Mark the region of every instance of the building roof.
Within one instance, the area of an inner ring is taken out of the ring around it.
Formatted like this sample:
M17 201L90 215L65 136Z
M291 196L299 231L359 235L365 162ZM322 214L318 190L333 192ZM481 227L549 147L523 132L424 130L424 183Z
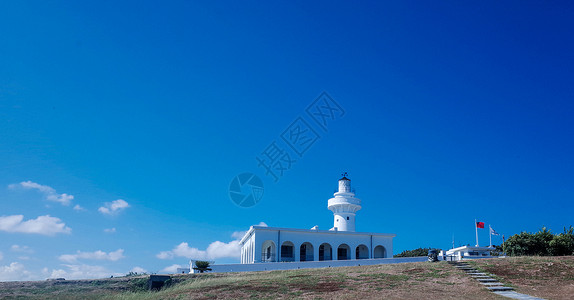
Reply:
M252 225L240 241L240 244L243 244L255 230L270 231L281 231L292 232L309 233L316 234L351 235L370 235L377 236L396 237L396 234L384 233L360 232L343 231L327 230L300 229L290 228L271 227L256 225Z
M472 251L483 252L495 250L495 248L493 247L487 247L467 246L462 246L460 247L454 248L446 251L447 253L451 253L467 251Z

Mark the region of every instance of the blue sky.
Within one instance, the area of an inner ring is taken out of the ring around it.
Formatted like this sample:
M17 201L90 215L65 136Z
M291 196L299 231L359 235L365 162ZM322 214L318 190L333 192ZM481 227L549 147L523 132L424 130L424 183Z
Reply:
M478 3L410 1L391 2L271 1L173 1L162 3L144 1L101 1L87 4L56 1L2 1L0 9L0 280L107 277L132 271L168 272L192 258L203 258L222 263L238 262L237 239L251 225L263 222L268 226L329 229L334 221L327 205L342 171L348 172L364 208L357 215L357 231L397 233L394 252L421 247L450 248L454 234L456 245L474 243L474 218L484 222L506 236L547 226L555 233L573 224L574 110L574 8L572 2L490 1ZM276 182L256 160L274 142L290 153L280 137L300 117L317 132L315 142L301 155L290 152L294 161ZM234 177L249 171L264 181L264 197L253 207L240 207L229 198L229 186ZM304 110L326 91L345 113L328 120L327 128L320 128ZM480 230L480 244L488 244L488 230Z

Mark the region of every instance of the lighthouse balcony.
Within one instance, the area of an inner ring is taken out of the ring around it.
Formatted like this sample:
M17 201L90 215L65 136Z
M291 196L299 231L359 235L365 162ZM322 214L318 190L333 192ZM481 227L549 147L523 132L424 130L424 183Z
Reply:
M328 205L329 207L335 205L343 205L348 204L360 206L361 204L361 200L357 198L351 197L335 197L328 200Z

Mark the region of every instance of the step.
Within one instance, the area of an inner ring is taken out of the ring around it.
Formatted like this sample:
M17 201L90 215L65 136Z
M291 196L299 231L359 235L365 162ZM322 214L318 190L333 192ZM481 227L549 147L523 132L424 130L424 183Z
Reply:
M514 289L510 287L498 286L494 286L490 287L485 287L491 291L510 291L514 290Z
M499 286L503 286L503 284L499 282L481 282L480 284L487 286L492 286L490 287Z
M473 278L476 280L480 282L497 282L498 280L494 278L488 278L484 277L486 278Z
M479 276L472 276L470 277L476 280L483 279L492 279L492 277L487 275L481 275Z

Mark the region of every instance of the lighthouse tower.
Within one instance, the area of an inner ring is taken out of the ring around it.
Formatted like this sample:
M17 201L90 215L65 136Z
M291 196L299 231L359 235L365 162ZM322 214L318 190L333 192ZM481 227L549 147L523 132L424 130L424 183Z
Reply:
M356 195L351 190L351 181L346 177L347 173L345 172L339 182L338 192L334 193L334 198L328 199L328 209L332 211L334 215L334 226L331 230L355 232L355 216L357 211L361 209L361 200L354 197Z

